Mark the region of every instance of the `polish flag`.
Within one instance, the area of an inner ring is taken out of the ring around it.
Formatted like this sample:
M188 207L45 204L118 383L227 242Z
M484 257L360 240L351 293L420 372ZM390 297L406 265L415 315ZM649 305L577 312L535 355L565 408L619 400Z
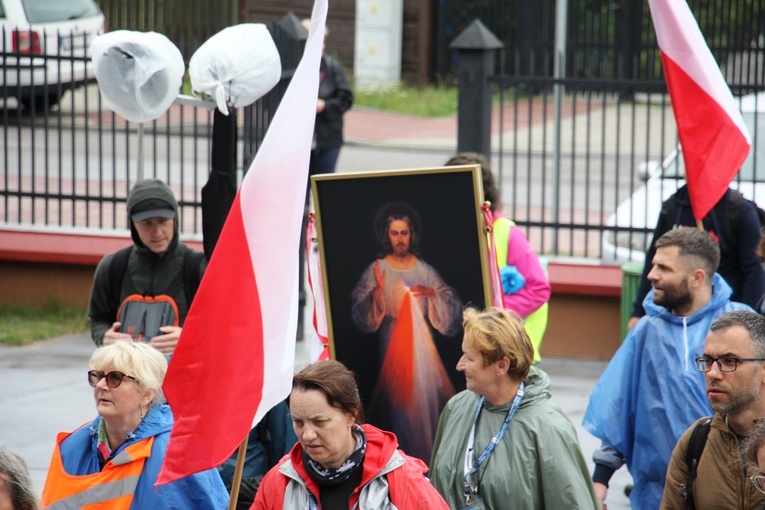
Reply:
M750 136L739 110L717 64L704 39L697 23L685 0L648 0L661 54L663 68L675 116L686 169L686 175L694 217L700 222L722 197L747 156L751 145Z
M185 323L180 341L171 361L163 388L175 417L168 448L157 482L162 485L220 465L225 462L267 411L288 396L293 376L298 308L299 258L300 238L318 89L327 0L316 0L304 55L273 119L262 145L242 183Z
M310 338L310 358L312 362L329 359L328 331L322 271L317 239L318 235L315 224L315 216L310 214L306 230L306 256L308 271L308 281L312 292L313 304L313 334L309 334Z

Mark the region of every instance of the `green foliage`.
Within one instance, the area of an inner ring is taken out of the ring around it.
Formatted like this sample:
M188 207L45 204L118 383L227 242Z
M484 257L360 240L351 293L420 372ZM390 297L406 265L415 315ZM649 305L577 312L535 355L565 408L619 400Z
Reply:
M397 84L392 86L364 88L354 91L354 106L363 107L425 117L444 117L456 114L457 110L457 87L438 86L418 87L401 84Z
M53 301L49 301L46 305L37 307L24 305L12 304L0 305L0 343L15 345L22 345L36 341L61 335L88 331L87 312L83 309L70 306Z

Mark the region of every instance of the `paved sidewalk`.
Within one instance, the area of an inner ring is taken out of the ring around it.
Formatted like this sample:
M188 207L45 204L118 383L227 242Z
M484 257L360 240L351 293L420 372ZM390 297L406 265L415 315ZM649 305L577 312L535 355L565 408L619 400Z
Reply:
M86 380L87 362L94 348L88 334L56 338L21 347L0 345L0 372L2 379L0 386L0 443L6 444L22 454L29 464L37 492L41 493L56 435L59 431L70 431L95 417L95 408L91 390ZM546 357L539 366L550 374L553 384L553 397L577 427L584 454L591 467L591 455L599 441L581 429L580 423L587 404L590 391L605 366L603 362L570 360ZM626 469L621 469L614 477L608 502L609 510L629 509L628 501L623 495L623 487L630 479ZM296 364L302 365L307 359L307 340L297 344Z

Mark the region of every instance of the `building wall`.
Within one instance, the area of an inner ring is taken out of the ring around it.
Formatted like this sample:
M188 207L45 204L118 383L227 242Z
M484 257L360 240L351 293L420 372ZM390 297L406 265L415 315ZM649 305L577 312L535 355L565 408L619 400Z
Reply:
M548 328L541 349L542 356L600 360L609 360L620 346L620 297L571 295L562 293L553 293L550 303ZM50 299L63 303L85 308L88 303L95 266L90 264L60 264L8 261L0 260L0 303L17 303L31 305L43 305Z
M337 57L350 75L353 69L354 53L356 6L355 0L330 0L327 22L328 33L326 52ZM313 4L313 0L240 0L240 20L244 22L269 24L280 19L291 11L300 19L310 17Z
M403 11L402 80L411 83L427 83L432 75L432 45L431 36L433 0L404 0ZM354 63L356 4L356 0L330 0L327 25L330 33L327 42L327 53L337 56L349 74L353 74ZM279 19L291 11L300 19L310 17L312 5L311 0L241 0L240 5L240 21L247 22L270 23Z

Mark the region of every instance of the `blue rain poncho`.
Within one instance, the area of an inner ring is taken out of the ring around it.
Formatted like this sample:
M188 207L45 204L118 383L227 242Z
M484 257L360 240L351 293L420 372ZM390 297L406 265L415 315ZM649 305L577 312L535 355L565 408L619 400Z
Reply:
M582 424L584 428L623 455L634 481L634 489L630 496L632 507L642 509L658 509L661 501L667 468L675 444L685 430L700 417L713 414L706 396L704 374L697 370L694 359L702 355L706 336L713 321L725 313L736 310L752 310L745 304L730 302L731 289L721 276L714 274L712 299L705 307L688 317L673 316L666 308L653 304L653 289L646 297L643 304L647 314L630 332L593 389Z

